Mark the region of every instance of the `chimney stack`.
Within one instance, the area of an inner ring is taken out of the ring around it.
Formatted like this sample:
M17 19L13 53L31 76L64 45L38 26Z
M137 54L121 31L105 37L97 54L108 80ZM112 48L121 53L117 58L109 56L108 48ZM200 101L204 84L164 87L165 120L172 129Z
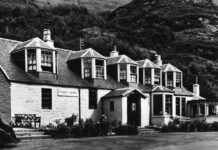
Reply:
M110 57L115 57L119 56L119 52L117 50L117 46L115 44L114 49L114 50L110 52Z
M196 84L193 85L193 92L196 96L200 96L200 85L196 83Z
M162 64L161 55L156 55L156 58L155 62L158 66L162 66Z
M48 45L53 48L54 48L54 42L51 38L51 33L50 29L44 29L43 34L43 39L47 44Z

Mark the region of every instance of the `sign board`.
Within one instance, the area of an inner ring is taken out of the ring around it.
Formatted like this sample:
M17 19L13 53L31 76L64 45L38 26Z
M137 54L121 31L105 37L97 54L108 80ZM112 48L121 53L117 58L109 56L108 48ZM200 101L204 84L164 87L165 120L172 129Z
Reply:
M78 97L79 95L78 89L73 89L63 88L59 88L57 94L58 92L58 96L69 97Z

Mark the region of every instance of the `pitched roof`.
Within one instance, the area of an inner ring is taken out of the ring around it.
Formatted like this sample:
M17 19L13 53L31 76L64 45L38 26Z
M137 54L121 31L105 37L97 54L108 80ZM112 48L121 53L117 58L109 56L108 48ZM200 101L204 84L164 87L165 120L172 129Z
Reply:
M106 59L106 57L105 57L91 48L89 48L84 50L78 51L74 51L74 53L73 53L69 56L68 60L74 60L80 58L95 58Z
M165 64L161 66L162 72L183 72L174 66L170 64Z
M24 42L19 42L17 46L14 48L13 52L17 52L15 51L25 48L40 48L49 49L53 49L53 48L47 45L44 41L37 37L32 39L31 39Z
M79 75L70 70L70 69L67 62L65 61L72 52L72 51L56 48L56 50L58 53L58 67L57 65L58 70L58 74L55 80L47 81L48 80L43 80L37 77L30 73L26 73L23 69L14 64L10 52L13 51L16 46L22 42L5 39L0 38L0 69L2 69L5 73L8 79L9 80L13 82L18 82L34 84L41 84L54 85L61 86L80 87L109 89L113 89L126 87L126 86L116 81L108 75L107 80L95 81L90 81L82 79Z
M139 64L127 56L125 55L120 55L118 56L112 57L108 57L107 59L107 63L108 65L117 64L122 64L120 63L125 64L133 64L137 65Z
M181 87L177 87L174 89L175 95L186 96L193 96L193 93L187 90L187 89L183 87L179 88Z
M152 91L153 92L164 92L173 93L175 92L167 88L160 85L159 85L155 87L154 87Z
M142 68L156 68L160 69L160 67L148 59L144 59L144 60L135 61L138 63L141 69Z
M194 94L193 96L193 100L206 100L204 97L198 96Z
M116 89L110 92L103 97L104 99L116 97L125 97L130 94L130 93L135 92L139 93L142 97L146 98L146 96L139 90L135 88L127 87L129 88L124 88Z

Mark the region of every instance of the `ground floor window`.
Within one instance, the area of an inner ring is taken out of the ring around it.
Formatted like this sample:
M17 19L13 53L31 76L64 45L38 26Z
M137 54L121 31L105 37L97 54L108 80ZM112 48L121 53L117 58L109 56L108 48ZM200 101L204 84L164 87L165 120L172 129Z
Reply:
M182 98L182 116L186 116L186 98Z
M165 108L166 114L171 115L172 115L172 95L166 95L165 104Z
M162 95L153 95L153 115L163 115L163 99Z
M42 91L42 109L52 109L52 90L51 89L47 89L43 88Z
M178 116L182 115L180 113L180 106L181 108L180 102L180 98L178 97L176 97L176 115Z
M90 89L89 92L89 109L97 109L97 90L95 89Z
M110 111L114 111L114 101L110 101Z

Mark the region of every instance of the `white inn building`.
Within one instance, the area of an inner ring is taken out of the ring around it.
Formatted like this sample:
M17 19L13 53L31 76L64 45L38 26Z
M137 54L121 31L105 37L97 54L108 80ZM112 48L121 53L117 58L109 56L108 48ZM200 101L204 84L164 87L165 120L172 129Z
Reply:
M0 114L5 122L15 121L14 120L16 114L35 114L41 118L41 125L48 125L58 119L64 119L74 114L78 115L82 119L92 118L95 122L98 121L102 114L105 114L109 121L118 121L124 124L134 124L139 126L160 125L166 124L173 118L188 118L194 116L209 115L209 112L213 112L215 107L210 107L206 100L200 96L200 90L198 84L193 85L193 92L188 91L183 85L183 72L170 64L163 64L159 55L154 63L148 59L135 61L125 55L120 55L115 48L112 52L109 57L103 56L91 48L86 49L79 51L73 51L54 47L54 43L51 39L51 33L49 29L43 31L43 40L37 37L24 42L0 38Z

